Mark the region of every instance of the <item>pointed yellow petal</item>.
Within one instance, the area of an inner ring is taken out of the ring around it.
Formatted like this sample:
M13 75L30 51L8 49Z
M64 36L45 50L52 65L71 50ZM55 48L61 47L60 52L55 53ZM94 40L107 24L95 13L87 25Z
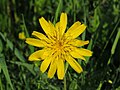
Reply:
M58 79L63 79L64 77L64 63L62 59L60 57L57 63L57 73Z
M85 49L81 48L77 48L76 50L75 48L76 53L77 53L83 56L92 56L92 51Z
M52 58L53 57L47 57L42 63L40 67L40 69L42 72L43 73L46 71L51 62Z
M26 43L37 47L44 47L47 43L44 41L38 39L30 38L26 38Z
M41 54L41 59L44 59L48 57L51 53L52 52L51 49L47 48L48 49L41 49L43 50L43 54Z
M61 31L60 32L62 36L65 31L67 24L67 14L66 13L62 13L60 17L60 29Z
M55 25L56 30L60 31L60 22L57 22Z
M49 21L50 29L52 36L56 36L56 29L54 25Z
M81 66L80 66L76 60L69 55L68 55L64 57L66 58L66 60L70 65L76 72L81 73L83 70Z
M58 40L60 37L60 22L57 22L55 25L56 31L56 35Z
M76 22L67 30L66 35L67 36L69 36L70 33L71 35L72 31L76 31L73 29L76 29L82 24L78 21Z
M41 56L44 52L44 50L39 50L33 53L29 56L29 61L37 61L41 60Z
M32 35L33 35L42 40L46 40L47 42L48 39L45 35L36 31L33 31Z
M41 26L46 34L49 35L51 34L50 27L49 23L48 23L42 16L39 20Z
M48 78L52 78L54 75L56 71L56 61L55 60L51 62L50 68L48 72Z
M49 39L53 44L54 40L56 40L57 34L57 33L56 29L53 24L49 21L50 29L50 33L51 34L47 35Z
M70 52L70 55L75 58L79 58L83 60L85 60L85 58L77 52L75 52L74 50Z
M89 43L88 39L87 41L77 40L79 39L75 39L73 40L68 43L68 44L79 47L82 46L83 46Z
M86 26L83 24L82 24L78 21L74 23L68 30L65 35L65 36L70 37L73 39L78 37L82 32L83 34L84 29L85 31Z
M44 49L36 51L37 52L32 53L29 57L29 61L36 61L43 60L47 57L48 57L49 54L50 56L51 50L49 49L45 49L44 47Z

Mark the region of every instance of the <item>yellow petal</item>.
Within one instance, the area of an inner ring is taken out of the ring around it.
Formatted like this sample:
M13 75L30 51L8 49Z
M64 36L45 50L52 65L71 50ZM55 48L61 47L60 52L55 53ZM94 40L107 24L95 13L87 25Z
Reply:
M46 71L51 62L52 58L53 57L47 57L42 63L40 67L40 69L42 72L43 73Z
M81 48L77 48L76 50L75 48L76 53L77 53L83 56L92 56L92 51L85 49Z
M47 35L51 35L50 26L48 22L42 17L39 19L40 24L44 31Z
M36 31L33 31L32 35L33 35L42 40L48 41L49 39L43 34Z
M82 24L78 21L74 23L67 31L65 35L67 36L71 36L69 35L73 33L71 32L76 30L73 29L76 29Z
M52 36L56 36L56 29L53 24L49 21L50 29Z
M87 41L77 40L79 39L75 39L73 40L68 43L68 44L79 47L82 46L83 46L89 43L88 39Z
M55 25L56 31L56 35L58 40L60 37L60 22L57 22Z
M51 53L52 52L51 49L47 48L46 48L44 49L43 50L43 54L41 54L41 59L44 59L48 57Z
M52 78L54 75L56 71L56 61L54 59L51 63L50 68L48 72L48 78Z
M37 61L41 60L41 56L44 52L44 50L39 50L33 53L29 56L29 61Z
M83 60L85 60L85 58L77 52L75 52L74 50L70 52L70 55L75 58L79 58Z
M57 73L58 79L63 79L64 75L64 63L62 59L60 57L57 63Z
M37 47L44 47L46 44L46 42L38 39L30 38L26 38L26 43Z
M82 24L78 21L74 23L68 30L65 35L68 37L71 37L72 39L77 38L82 32L83 34L84 29L85 31L86 26L83 24Z
M36 61L43 60L50 55L51 51L48 47L47 50L45 47L44 49L36 51L37 52L32 53L29 57L29 61Z
M56 31L57 29L59 33L60 29L60 22L57 22L55 25Z
M81 66L80 66L76 60L69 55L68 55L64 57L66 58L66 60L70 65L76 72L81 73L83 70Z
M66 13L62 13L60 17L60 29L61 31L60 32L62 36L65 31L67 24L67 14Z

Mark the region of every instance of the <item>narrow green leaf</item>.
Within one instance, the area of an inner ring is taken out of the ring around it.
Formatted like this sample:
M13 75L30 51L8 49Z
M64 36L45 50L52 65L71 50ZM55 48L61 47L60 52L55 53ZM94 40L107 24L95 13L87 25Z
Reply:
M85 30L82 34L82 40L85 40L86 32Z
M2 67L0 65L0 74L1 72Z
M0 41L0 54L3 50L3 46L1 38Z
M17 48L16 47L14 52L16 56L21 62L25 62L25 58L23 56Z
M10 85L11 89L14 90L13 87L13 85L12 85L10 77L8 71L6 63L4 58L2 57L0 57L0 63L1 69L2 69L4 74L7 81Z
M25 31L26 38L27 37L29 37L29 35L25 22L24 15L22 13L22 17L24 29L21 30Z
M119 27L118 32L115 39L111 50L111 54L114 54L118 41L120 38L120 29Z
M116 87L116 90L120 90L120 85L117 89Z
M0 78L0 90L4 90L3 87L1 79L1 76Z
M5 37L0 31L0 35L5 42Z
M9 47L13 52L13 44L10 40L6 39L8 40L6 41L8 46L9 46Z
M50 88L53 90L58 90L58 88L52 85L49 85L49 89Z
M69 90L77 90L77 81L75 80L73 80L70 85L69 88Z
M25 67L34 75L35 75L34 69L33 71L34 65L32 64L25 63L19 62L11 62L18 65L21 65Z
M53 23L55 24L57 20L60 13L61 13L63 2L62 0L59 0L59 2L58 6L56 10L55 17Z
M89 44L87 48L89 50L93 49L92 48L93 42L93 40L91 39ZM86 63L88 63L88 62L90 58L91 57L86 57Z
M95 90L101 90L102 85L103 83L101 81L97 89Z
M114 41L113 46L112 44L111 54L109 59L107 63L108 64L110 64L113 53L114 54L118 41L120 38L120 29L119 27L118 32Z

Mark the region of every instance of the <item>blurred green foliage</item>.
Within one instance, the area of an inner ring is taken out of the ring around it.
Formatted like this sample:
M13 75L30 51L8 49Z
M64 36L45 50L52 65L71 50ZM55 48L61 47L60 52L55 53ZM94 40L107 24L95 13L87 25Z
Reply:
M40 62L29 62L27 58L36 48L27 45L24 41L19 39L18 36L19 32L25 32L26 37L30 37L33 30L39 31L44 33L39 24L38 19L42 16L54 23L58 21L61 12L66 12L68 15L68 28L76 21L80 21L86 24L87 28L85 32L80 37L81 39L90 40L90 44L84 47L93 51L93 56L89 58L85 61L78 60L82 66L84 70L81 74L76 73L70 66L66 73L66 84L67 90L120 90L120 15L120 0L0 0L0 89L3 90L59 90L63 90L64 85L64 81L58 80L56 76L52 79L48 79L46 73L42 74L39 70ZM111 79L112 83L109 82Z

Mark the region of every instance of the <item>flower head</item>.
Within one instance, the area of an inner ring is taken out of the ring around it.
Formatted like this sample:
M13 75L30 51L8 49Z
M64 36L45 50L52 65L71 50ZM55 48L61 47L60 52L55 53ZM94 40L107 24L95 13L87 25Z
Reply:
M29 58L30 61L39 61L43 60L41 64L40 69L43 73L44 72L48 69L49 66L48 75L48 77L51 78L53 77L56 72L57 72L58 79L63 79L65 73L64 70L64 62L67 61L70 65L76 72L81 73L83 70L81 66L80 66L76 60L76 58L81 58L79 59L85 60L84 56L91 56L92 54L93 53L89 50L81 48L80 47L85 45L89 43L89 41L84 41L76 39L85 29L87 27L83 24L82 24L78 21L76 22L65 32L67 24L67 15L66 13L62 13L60 17L60 22L57 22L55 26L49 21L48 23L42 16L39 20L40 24L46 35L43 34L36 31L33 31L32 35L36 37L37 38L28 38L26 39L26 43L27 43L34 46L42 48L42 49L39 50L30 55Z
M22 40L26 39L25 34L24 32L20 32L19 35L19 39L23 39Z

